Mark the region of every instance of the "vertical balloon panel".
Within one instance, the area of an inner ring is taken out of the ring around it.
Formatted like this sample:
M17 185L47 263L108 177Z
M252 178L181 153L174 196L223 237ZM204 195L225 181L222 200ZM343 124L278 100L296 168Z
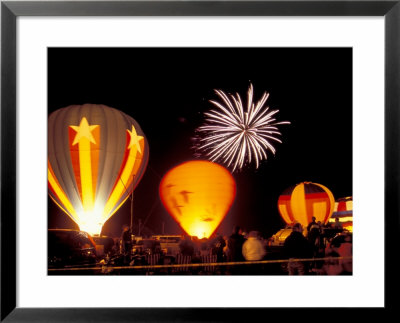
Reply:
M139 125L134 119L120 111L103 105L86 104L69 106L53 112L48 118L48 177L49 195L60 208L77 223L80 229L95 235L100 234L103 224L117 211L137 185L142 177L147 165L149 152L147 141Z
M228 212L234 200L236 192L236 185L232 176L228 170L221 166L215 163L207 161L190 161L179 165L168 172L161 181L159 190L161 199L165 207L169 213L180 225L187 234L201 238L208 238L217 228Z

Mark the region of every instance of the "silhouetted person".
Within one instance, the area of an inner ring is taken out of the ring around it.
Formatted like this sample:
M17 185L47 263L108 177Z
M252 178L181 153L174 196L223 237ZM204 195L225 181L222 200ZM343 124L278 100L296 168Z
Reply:
M226 243L223 237L218 233L217 233L215 238L212 242L212 254L217 255L217 262L222 262L224 259L224 248L226 245Z
M321 228L319 224L315 221L317 219L314 217L312 217L312 220L307 227L307 237L310 244L313 248L314 257L317 253L319 248L319 240L321 232Z
M245 241L245 239L241 233L241 230L239 226L235 226L232 235L229 237L228 242L228 261L243 261L244 259L242 253L242 247Z
M225 247L223 249L224 257L226 261L228 258L228 241L229 237L228 236L224 236L223 238L225 242Z
M123 252L125 262L129 262L131 254L132 248L131 233L130 229L128 225L124 225L123 228L121 236L121 240L122 254Z
M308 240L303 236L301 226L298 222L293 227L293 231L286 239L284 243L284 251L287 258L289 258L288 269L289 275L305 275L307 272L308 263L307 265L304 261L299 261L295 259L309 258L312 253Z
M307 229L307 235L309 236L312 230L319 229L319 227L316 221L316 218L314 217L312 217L312 221L308 224Z
M346 258L348 257L352 257L352 238L349 234L344 236L344 241L340 242L339 239L333 240L329 245L327 249L327 257L345 257L345 259L340 259L336 260L332 259L327 259L323 267L324 270L327 275L352 275L352 258Z
M343 229L342 223L341 223L339 218L337 218L339 217L335 218L335 222L333 226L334 228L335 229L339 231L342 231Z
M183 240L179 243L180 253L185 256L193 256L194 254L195 246L188 235L185 235Z

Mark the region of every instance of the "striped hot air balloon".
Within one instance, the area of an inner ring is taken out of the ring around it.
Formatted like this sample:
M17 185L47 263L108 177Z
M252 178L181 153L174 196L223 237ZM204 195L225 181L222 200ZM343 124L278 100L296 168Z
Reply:
M147 140L139 125L134 119L122 112L104 105L86 104L69 106L51 113L48 119L48 191L50 196L59 207L78 224L80 229L94 235L99 235L103 225L119 208L138 184L147 166L149 151Z
M334 223L336 220L336 218L339 218L339 222L342 224L342 227L350 231L352 231L353 219L353 199L351 196L349 197L340 198L336 200L334 210L332 215L330 219L329 220L330 223Z
M300 223L305 227L312 221L312 217L324 224L327 223L333 211L335 202L334 197L330 190L326 187L320 184L308 182L304 182L290 187L281 194L278 200L278 209L283 219L287 224Z

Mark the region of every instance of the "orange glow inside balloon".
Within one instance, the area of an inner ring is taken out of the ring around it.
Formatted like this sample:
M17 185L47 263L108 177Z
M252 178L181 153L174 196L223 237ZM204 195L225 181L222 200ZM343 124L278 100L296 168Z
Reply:
M179 165L168 172L163 178L160 184L159 193L164 206L172 217L179 223L182 228L188 235L195 236L199 238L209 238L225 217L233 202L236 194L236 185L232 176L228 170L221 166L215 163L207 161L190 161Z

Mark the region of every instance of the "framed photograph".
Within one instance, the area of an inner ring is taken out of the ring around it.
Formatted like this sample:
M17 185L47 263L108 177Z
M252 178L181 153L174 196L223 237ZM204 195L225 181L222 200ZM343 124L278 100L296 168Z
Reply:
M178 321L241 321L253 316L284 315L296 318L305 309L324 309L328 315L347 315L354 310L378 317L387 316L395 305L387 287L399 285L394 273L395 237L399 235L398 216L399 21L400 5L397 1L260 1L41 1L3 1L1 5L1 189L1 320L8 322L33 321L71 322Z

